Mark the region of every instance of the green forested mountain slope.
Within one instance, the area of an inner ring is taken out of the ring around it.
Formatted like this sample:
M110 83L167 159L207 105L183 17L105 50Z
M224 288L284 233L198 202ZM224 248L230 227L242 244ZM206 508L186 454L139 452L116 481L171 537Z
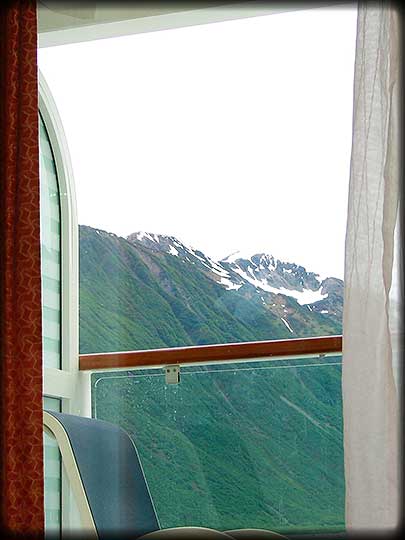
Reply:
M218 282L218 274L201 261L201 252L189 252L187 257L175 256L163 249L159 250L138 241L132 242L109 233L82 226L80 230L80 353L100 352L263 340L336 334L341 331L340 312L324 315L315 306L332 300L339 310L342 296L330 294L328 298L311 305L300 305L294 297L261 290L234 272L233 277L240 281L235 289L228 289Z

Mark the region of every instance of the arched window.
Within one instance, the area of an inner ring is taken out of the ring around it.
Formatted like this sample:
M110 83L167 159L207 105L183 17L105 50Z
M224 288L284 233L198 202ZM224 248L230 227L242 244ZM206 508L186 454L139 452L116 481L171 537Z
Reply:
M44 367L61 368L61 243L61 219L59 187L54 159L48 134L40 114L39 119L39 127L40 137L39 141L40 151L40 202L41 232L41 267L42 289L42 323L43 345L43 361Z
M67 142L54 100L42 74L39 74L40 145L41 161L40 171L41 181L41 242L43 298L44 378L44 395L60 399L64 412L86 415L86 410L81 401L79 389L81 381L78 370L78 246L77 238L78 232L73 174Z
M39 79L40 184L41 240L42 306L44 409L84 415L89 414L89 407L84 404L86 375L78 373L78 289L77 224L75 194L69 152L57 109L49 89L41 73ZM44 432L45 503L45 521L47 533L56 534L61 531L62 523L65 529L71 527L75 513L68 510L74 508L69 486L65 480L59 451L55 441L49 433Z

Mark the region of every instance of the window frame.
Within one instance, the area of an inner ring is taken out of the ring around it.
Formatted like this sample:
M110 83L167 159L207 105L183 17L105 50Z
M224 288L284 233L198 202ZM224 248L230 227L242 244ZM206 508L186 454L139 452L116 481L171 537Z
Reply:
M59 192L61 239L61 274L61 287L60 292L61 310L60 331L61 345L61 362L60 369L43 366L43 396L60 400L62 412L91 417L90 374L79 371L78 317L78 229L76 201L73 172L66 138L58 111L49 88L42 73L38 69L38 78L39 112L47 133L54 161ZM62 461L61 490L61 531L72 531L78 526L77 511L71 488L68 482L64 465Z
M42 73L39 70L39 111L47 131L54 160L60 196L61 238L61 369L49 368L45 367L43 380L45 396L61 398L63 412L85 416L90 416L90 401L86 396L89 383L89 377L79 371L79 356L78 333L79 316L78 263L78 227L76 198L73 171L66 137L54 99Z
M61 335L61 369L66 372L75 369L74 352L75 352L77 331L74 326L77 321L77 310L78 294L76 294L78 273L77 256L78 243L76 199L74 187L73 172L67 142L57 108L45 79L39 70L39 111L48 135L54 160L59 191L61 232Z
M157 9L148 11L135 5L124 9L110 10L109 14L103 14L102 10L97 9L99 2L94 2L94 8L81 16L78 15L78 10L72 9L69 14L63 10L51 9L40 3L38 7L39 37L39 48L48 47L144 33L201 25L289 12L337 6L352 5L356 3L349 0L334 0L326 2L315 1L304 4L299 3L274 5L252 0L235 2L230 1L218 2L207 2L197 6L190 2L190 7L175 6L171 9Z

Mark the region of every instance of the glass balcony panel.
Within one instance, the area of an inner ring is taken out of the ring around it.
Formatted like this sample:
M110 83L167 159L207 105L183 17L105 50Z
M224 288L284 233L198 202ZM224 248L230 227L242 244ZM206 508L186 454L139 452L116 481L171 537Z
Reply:
M180 384L166 384L163 369L147 369L128 371L92 373L93 416L118 424L130 434L139 452L162 528L181 526L204 526L221 530L254 527L284 532L335 531L344 529L344 493L341 386L341 355L319 358L302 358L181 367Z

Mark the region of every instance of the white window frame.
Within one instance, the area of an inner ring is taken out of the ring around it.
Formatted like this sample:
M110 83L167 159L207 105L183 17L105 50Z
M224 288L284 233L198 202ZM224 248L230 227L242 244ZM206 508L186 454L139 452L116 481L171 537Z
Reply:
M148 9L135 5L123 7L111 8L105 14L100 7L101 2L95 1L90 8L75 7L68 9L62 6L58 9L56 4L46 6L39 3L38 10L39 26L46 28L45 20L52 20L51 29L43 30L39 32L39 48L47 47L143 33L236 20L295 11L342 5L350 5L355 3L348 0L312 1L305 3L295 2L288 4L282 2L276 3L266 3L261 0L249 0L240 2L223 4L214 2L218 5L195 5L190 1L189 8L175 3L171 9L162 8Z
M91 417L90 373L79 372L79 341L78 336L79 328L78 299L79 291L78 268L78 227L76 199L73 172L66 138L57 108L49 88L40 70L38 74L39 88L39 111L47 132L54 160L59 191L61 232L61 369L43 366L43 395L61 400L61 412ZM78 520L78 514L72 490L67 478L65 467L62 463L61 494L61 523L62 533L80 528L81 524Z
M49 88L41 72L39 72L39 110L49 137L50 143L54 158L60 197L61 227L61 369L44 367L43 386L44 395L58 398L62 400L62 411L83 416L91 416L91 408L89 390L89 375L79 371L79 350L78 327L79 323L78 306L78 228L76 199L73 173L67 141L56 105Z

